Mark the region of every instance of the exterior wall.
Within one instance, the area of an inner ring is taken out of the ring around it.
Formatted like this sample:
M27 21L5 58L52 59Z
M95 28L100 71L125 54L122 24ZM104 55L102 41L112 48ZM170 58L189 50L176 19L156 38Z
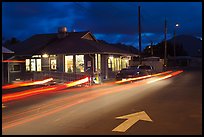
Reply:
M102 54L101 57L101 78L103 79L107 79L108 77L108 55L106 54Z
M65 70L64 66L65 68L65 56L66 55L60 54L58 55L57 56L57 71L62 72L66 71Z
M2 79L2 83L3 85L7 83L8 83L8 63L2 63L2 76L3 74Z
M7 81L8 78L5 78L9 76L10 82L12 81L16 81L16 79L24 80L39 79L43 79L46 74L47 78L49 75L56 76L56 78L61 79L65 79L65 77L67 77L66 80L69 76L73 78L73 77L78 78L84 75L90 76L94 77L99 76L102 81L106 79L115 78L115 73L116 75L117 71L113 71L112 68L108 68L108 58L111 56L108 54L100 54L101 56L101 61L100 59L101 65L101 67L99 71L99 74L97 74L95 69L96 65L95 58L95 54L85 54L84 57L84 72L82 72L76 73L76 55L73 55L73 73L65 73L65 54L58 54L58 55L51 57L46 57L48 58L42 57L41 58L41 63L42 71L38 72L37 71L33 72L29 71L26 71L26 68L25 63L20 63L21 65L21 71L19 72L9 72L9 74L5 70L4 74L5 76L4 81ZM52 58L56 58L57 62L56 61L57 66L57 70L51 70L50 65L50 61ZM118 58L122 55L113 55L113 57L116 57ZM9 67L5 65L4 65L5 68ZM29 59L28 56L27 59Z
M19 81L26 80L30 80L32 77L33 76L32 73L24 71L26 70L25 65L25 63L13 63L11 62L7 64L9 65L8 67L7 76L10 77L6 80L8 80L7 83L13 83L11 82L16 81L21 80ZM20 66L20 71L11 71L10 69L10 65L16 65L19 64Z
M49 71L50 70L50 66L49 57L45 58L42 57L41 59L41 63L42 71Z
M84 61L85 65L84 63L85 67L85 71L84 69L85 74L92 76L93 76L93 74L95 66L94 62L95 62L94 58L94 54L89 54L91 55L86 54L88 55L84 55Z

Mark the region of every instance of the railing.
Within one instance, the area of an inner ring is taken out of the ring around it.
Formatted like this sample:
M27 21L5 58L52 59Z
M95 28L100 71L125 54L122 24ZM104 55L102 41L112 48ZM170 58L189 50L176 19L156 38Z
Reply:
M60 72L48 71L44 71L42 72L34 72L33 74L33 78L38 80L40 79L44 79L50 77L51 77L56 80L63 82L65 82L77 80L82 78L86 76L87 76L87 75L80 73L75 73L77 74L71 73Z

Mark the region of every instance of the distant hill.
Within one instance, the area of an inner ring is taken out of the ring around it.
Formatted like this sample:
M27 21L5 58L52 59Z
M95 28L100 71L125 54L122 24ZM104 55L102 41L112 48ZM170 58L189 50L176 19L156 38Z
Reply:
M201 58L202 54L202 40L199 39L195 37L188 35L178 35L180 36L176 36L175 39L176 45L182 45L183 49L186 51L189 56L200 56ZM174 41L174 38L171 39L166 42L171 43L175 42Z
M138 49L130 45L120 44L122 43L109 43L103 40L98 40L99 42L103 44L107 44L121 49L127 51L128 51L134 54L138 54Z

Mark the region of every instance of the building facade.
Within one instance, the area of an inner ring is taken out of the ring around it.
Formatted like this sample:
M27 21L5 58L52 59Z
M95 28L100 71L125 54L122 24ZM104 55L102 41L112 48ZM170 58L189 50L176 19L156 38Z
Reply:
M75 79L79 79L80 77L87 76L94 78L100 79L100 81L106 80L114 77L116 73L120 70L129 66L130 59L134 56L139 56L135 54L107 44L102 43L98 42L92 33L88 31L82 32L67 32L67 28L63 27L58 29L58 33L48 34L39 34L35 35L20 43L11 47L9 47L15 51L15 56L13 56L11 60L17 60L21 62L9 62L8 66L9 70L9 82L17 80L40 79L47 77L53 77L57 79L62 79L66 81L71 81Z

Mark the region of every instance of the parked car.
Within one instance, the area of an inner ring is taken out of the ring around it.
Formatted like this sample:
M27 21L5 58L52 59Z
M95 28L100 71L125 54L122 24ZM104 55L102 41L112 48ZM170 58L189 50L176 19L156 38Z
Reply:
M140 65L138 66L131 66L127 68L123 69L116 74L116 80L120 80L129 78L133 78L141 76L153 74L154 73L153 71L153 67L149 65Z
M140 75L150 75L154 73L154 70L152 66L148 65L138 65L137 67L137 71L138 70Z
M120 80L130 78L137 77L139 74L139 70L138 72L137 67L127 67L129 68L125 68L119 71L116 75L116 80Z

